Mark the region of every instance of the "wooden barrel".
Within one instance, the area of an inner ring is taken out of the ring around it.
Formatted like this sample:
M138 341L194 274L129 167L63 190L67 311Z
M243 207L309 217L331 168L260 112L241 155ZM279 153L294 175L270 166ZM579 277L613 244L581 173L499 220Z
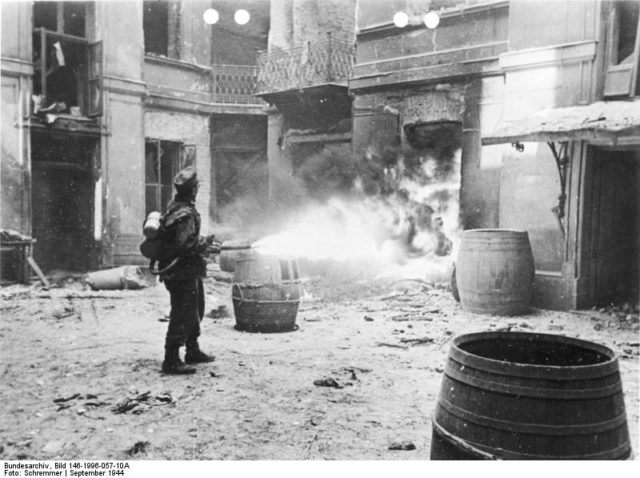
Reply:
M463 231L456 263L456 280L461 304L464 309L476 313L503 315L516 315L526 313L532 296L535 275L533 258L527 231L488 229L477 229Z
M282 332L294 329L296 317L301 295L301 285L298 261L293 257L266 255L250 252L237 257L236 261L232 291L232 298L236 320L236 328L242 330L253 332Z
M629 458L631 450L617 356L607 347L577 339L547 334L511 332L489 332L463 335L454 339L443 375L437 406L432 422L431 460L483 459L606 460Z

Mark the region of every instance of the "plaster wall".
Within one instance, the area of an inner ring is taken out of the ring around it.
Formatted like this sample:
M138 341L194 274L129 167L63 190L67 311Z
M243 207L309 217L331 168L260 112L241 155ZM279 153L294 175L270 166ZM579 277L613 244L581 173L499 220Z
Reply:
M510 2L509 31L510 50L518 50L557 45L596 38L599 18L602 2L591 0L572 0L568 1L546 0L520 0ZM536 34L532 35L533 30Z
M215 194L215 186L211 186L211 161L209 132L210 130L209 117L200 115L156 110L147 110L144 114L144 131L143 140L147 138L179 142L190 145L196 145L196 168L200 185L196 203L196 206L202 217L201 234L205 235L210 233L209 205L211 196ZM144 193L144 182L139 190ZM142 201L144 207L144 197Z
M108 97L108 121L111 134L103 139L103 154L107 159L102 171L105 179L107 206L107 221L117 234L122 248L121 254L128 253L125 242L127 236L135 236L139 242L141 227L145 215L144 198L144 144L142 103L139 97L115 93L110 93Z
M105 75L136 80L142 79L142 68L144 53L143 17L142 2L132 1L96 1L97 40L103 40L104 70Z
M31 13L32 11L31 2L17 1L0 1L1 23L0 35L2 52L2 58L10 58L25 61L30 63L32 61L31 56L32 30Z
M20 109L21 96L27 95L21 89L21 81L19 77L7 77L3 75L1 83L1 136L2 140L0 173L1 179L0 228L7 229L13 229L25 234L30 234L31 224L29 212L30 197L29 190L29 161L27 153L28 139L28 131L20 124ZM22 100L23 106L27 103Z
M31 76L33 72L31 61L31 2L6 1L0 2L1 34L0 40L2 61L1 86L1 142L0 173L1 182L0 193L0 228L14 229L24 234L31 234L30 203L31 205L30 189L29 130L24 127L22 119L27 115L30 102Z

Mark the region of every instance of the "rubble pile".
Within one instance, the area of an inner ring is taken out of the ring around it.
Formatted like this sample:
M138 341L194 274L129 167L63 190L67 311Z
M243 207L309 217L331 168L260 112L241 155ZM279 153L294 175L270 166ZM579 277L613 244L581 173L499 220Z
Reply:
M24 235L14 230L0 229L0 243L13 242L23 242L32 241L32 238L30 236Z

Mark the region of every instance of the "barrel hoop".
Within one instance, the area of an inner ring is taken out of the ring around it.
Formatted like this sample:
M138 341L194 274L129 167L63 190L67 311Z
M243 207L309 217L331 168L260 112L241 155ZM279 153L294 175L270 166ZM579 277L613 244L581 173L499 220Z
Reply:
M612 396L622 392L622 383L618 381L610 385L592 389L574 389L564 390L506 384L483 379L479 379L460 372L452 368L449 362L445 368L445 375L458 382L483 390L513 395L520 397L533 397L551 399L581 399L602 398Z
M522 364L511 362L502 362L490 359L486 359L469 354L452 351L449 356L449 360L465 367L490 373L499 376L539 379L564 382L602 379L613 376L618 377L619 373L616 362L609 366L600 366L601 364L587 367L571 366L553 366Z
M512 459L563 460L583 460L587 459L596 460L613 460L626 459L630 457L632 450L629 442L626 442L619 446L613 449L590 454L570 455L544 455L512 451L501 448L488 447L476 442L468 440L464 440L448 432L438 424L434 418L432 422L433 425L443 437L451 442L455 445L460 444L464 445L463 449L472 451L472 453L482 456L493 457L485 459Z
M450 357L459 363L479 369L489 370L493 373L501 375L515 375L523 377L542 378L553 380L572 380L593 379L613 375L619 372L617 357L615 352L606 347L581 340L552 334L511 332L481 332L463 335L455 338L450 350ZM458 347L464 343L476 339L486 339L511 337L516 338L520 337L525 338L533 335L538 338L551 340L581 347L591 346L594 351L610 357L608 361L587 366L554 366L514 363L490 359L469 353Z
M484 451L472 445L467 441L452 434L439 425L434 416L432 419L432 424L434 428L442 437L442 438L459 448L479 459L492 460L497 460L498 458L494 455Z
M596 379L608 377L619 373L617 362L600 364L586 367L582 366L553 366L522 364L511 362L501 362L496 360L488 359L476 356L460 351L453 349L450 354L450 359L462 365L479 370L489 371L495 375L499 375L560 381L567 381Z
M485 297L490 294L495 294L491 299L500 299L496 306L508 304L516 304L525 302L529 303L527 299L520 298L504 297L504 289L492 289L491 291L484 289L471 289L467 287L463 289L459 289L465 294L473 294ZM529 288L527 287L522 287L518 289L508 289L509 292L525 291L528 292Z
M249 299L238 297L232 294L232 300L236 300L236 301L244 303L277 304L288 304L299 303L300 301L299 299L295 300L273 300L253 299Z
M467 422L473 423L482 427L528 435L560 436L590 435L617 429L625 425L627 421L625 412L612 419L597 423L574 425L555 425L513 422L489 417L472 413L453 404L444 398L440 398L437 403L447 412L455 417Z
M474 248L468 247L469 245L482 246L483 253L497 253L520 252L524 249L520 247L495 247L499 245L502 246L507 246L511 245L518 246L526 244L524 241L520 242L506 242L506 241L501 244L490 242L484 241L480 241L466 240L464 244L459 247L459 252L465 252L469 251L474 252L478 252L478 248ZM523 259L527 259L524 256ZM527 252L527 249L524 250Z

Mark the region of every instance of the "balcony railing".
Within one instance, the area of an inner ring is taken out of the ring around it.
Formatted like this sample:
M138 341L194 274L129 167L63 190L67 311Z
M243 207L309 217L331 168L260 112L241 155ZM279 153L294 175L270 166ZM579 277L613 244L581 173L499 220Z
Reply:
M320 41L308 42L301 46L289 49L268 52L264 51L258 52L258 65L260 69L257 84L256 94L264 94L305 88L327 84L345 84L351 75L354 59L354 43L335 38L329 33L326 39Z
M213 90L213 101L218 103L241 104L252 104L250 105L264 104L263 100L254 96L258 79L259 66L251 65L225 65L220 64L212 66Z

